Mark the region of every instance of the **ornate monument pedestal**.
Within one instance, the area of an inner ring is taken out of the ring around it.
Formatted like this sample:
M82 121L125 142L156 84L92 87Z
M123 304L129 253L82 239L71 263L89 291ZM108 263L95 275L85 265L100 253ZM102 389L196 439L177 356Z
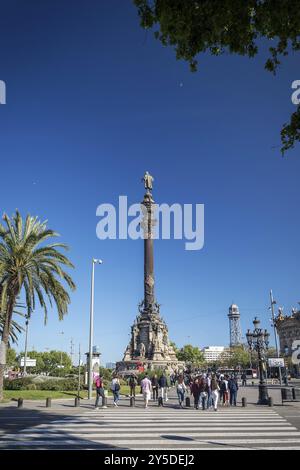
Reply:
M144 215L142 225L144 232L144 299L139 305L139 313L131 329L131 340L126 349L123 360L116 364L116 368L119 373L125 375L131 371L139 372L144 369L151 370L162 369L170 372L184 369L184 363L177 360L175 352L169 340L168 333L168 329L166 324L160 315L160 305L155 301L154 290L154 270L153 247L153 227L155 223L153 206L154 202L151 191L153 179L147 171L143 179L145 184L146 192L143 200L141 204Z

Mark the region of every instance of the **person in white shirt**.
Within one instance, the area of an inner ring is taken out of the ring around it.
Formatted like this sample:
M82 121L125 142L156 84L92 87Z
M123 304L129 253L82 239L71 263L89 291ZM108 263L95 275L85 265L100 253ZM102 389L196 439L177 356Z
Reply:
M120 382L118 377L117 376L113 378L111 383L111 387L110 387L113 394L114 404L115 407L119 406L118 405L120 388Z
M218 384L218 382L215 375L214 375L211 380L211 393L212 401L214 408L215 411L218 411L218 407L219 393L220 388Z
M145 408L149 407L148 406L149 399L151 398L151 393L152 385L150 380L148 376L148 374L146 374L144 378L141 382L141 387L144 399Z

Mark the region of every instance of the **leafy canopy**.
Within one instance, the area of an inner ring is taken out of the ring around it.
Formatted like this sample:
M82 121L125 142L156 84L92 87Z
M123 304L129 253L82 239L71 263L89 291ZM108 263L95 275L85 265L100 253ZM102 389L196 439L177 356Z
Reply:
M198 62L196 58L198 54L207 52L217 56L225 52L246 56L253 58L258 52L261 38L267 39L270 44L269 51L270 55L265 64L265 69L275 74L282 58L292 52L300 51L300 11L299 2L288 0L225 0L221 1L211 0L186 1L172 0L133 0L137 7L142 28L148 29L158 25L154 33L164 46L171 46L175 48L176 58L188 61L192 71L196 71ZM281 132L282 153L293 147L296 142L300 140L300 104L296 111L292 114L290 123L284 125Z
M204 363L204 355L202 351L197 347L187 344L189 345L185 345L180 349L176 351L176 355L178 359L179 360L195 366L199 366Z

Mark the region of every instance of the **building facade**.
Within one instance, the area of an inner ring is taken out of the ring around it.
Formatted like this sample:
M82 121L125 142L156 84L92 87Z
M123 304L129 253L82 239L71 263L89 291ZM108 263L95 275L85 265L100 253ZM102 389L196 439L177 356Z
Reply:
M275 321L276 323L276 327L279 338L280 347L280 351L281 355L287 359L290 359L291 367L292 371L295 375L299 376L300 370L299 366L300 358L300 311L293 308L291 315L283 315L281 310Z
M230 357L230 349L223 346L207 346L202 349L203 355L204 353L205 362L210 363L212 363L216 362L222 358L222 359L226 358L225 359Z

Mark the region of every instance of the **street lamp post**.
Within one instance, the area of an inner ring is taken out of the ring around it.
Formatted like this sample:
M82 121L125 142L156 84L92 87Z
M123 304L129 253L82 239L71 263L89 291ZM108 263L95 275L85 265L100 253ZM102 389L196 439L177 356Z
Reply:
M253 322L254 328L253 332L247 331L246 336L250 351L256 350L258 355L260 381L259 382L259 398L257 404L262 405L268 404L269 399L268 395L268 391L266 382L264 372L266 362L265 357L265 353L268 348L269 344L269 334L266 329L264 330L259 327L260 323L256 316Z
M23 374L25 377L26 373L26 364L27 360L28 344L28 329L29 325L30 313L29 313L24 317L26 318L25 325L26 325L25 330L25 344L24 357L24 361Z
M274 331L275 344L277 357L278 359L280 356L280 354L278 344L278 340L276 328L275 313L274 309L274 305L276 305L276 301L274 300L272 290L270 292L271 309L272 315L272 323ZM282 385L282 381L281 366L279 365L278 369L280 385Z
M60 355L60 368L62 368L62 352L63 352L61 348ZM58 333L61 335L64 335L64 331L62 331ZM63 336L62 337L63 339Z
M81 350L80 345L79 343L78 356L78 391L77 395L79 399L80 395L81 384L80 381L81 381L80 374L81 376L80 372L81 362Z
M92 383L93 385L92 368L93 340L94 306L94 272L95 264L102 264L102 260L93 258L92 261L91 285L91 289L90 310L90 321L89 344L89 356L88 379L88 399L92 399Z

